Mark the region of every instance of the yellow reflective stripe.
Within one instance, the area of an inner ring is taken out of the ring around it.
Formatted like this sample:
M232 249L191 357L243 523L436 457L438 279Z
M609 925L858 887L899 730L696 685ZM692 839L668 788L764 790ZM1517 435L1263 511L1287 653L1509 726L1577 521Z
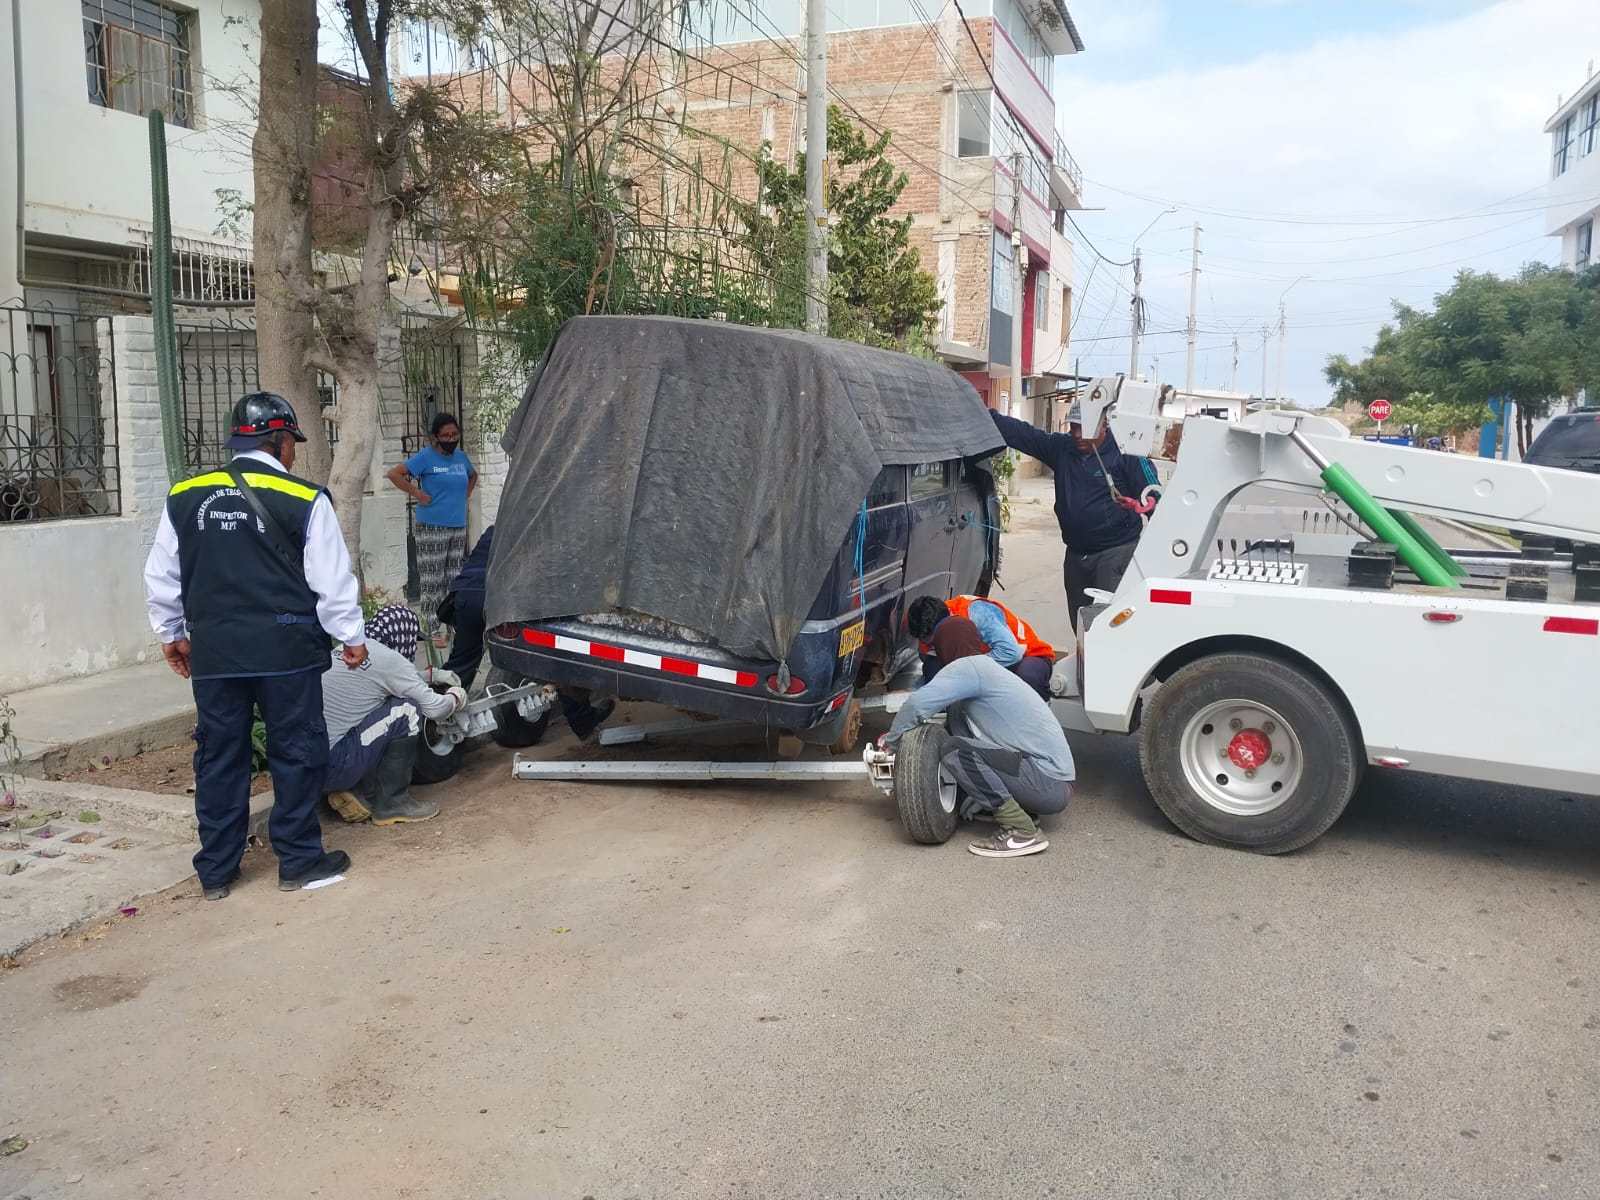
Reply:
M317 489L275 475L246 472L242 476L252 488L262 488L282 492L310 502L315 500L318 494Z
M215 472L201 475L179 482L172 487L170 493L174 495L193 488L225 485L231 482L228 475L222 472Z
M319 495L317 489L275 475L246 472L242 476L252 488L261 488L281 492L311 502ZM234 480L225 472L212 472L184 480L173 486L170 493L174 495L183 491L198 487L231 486Z

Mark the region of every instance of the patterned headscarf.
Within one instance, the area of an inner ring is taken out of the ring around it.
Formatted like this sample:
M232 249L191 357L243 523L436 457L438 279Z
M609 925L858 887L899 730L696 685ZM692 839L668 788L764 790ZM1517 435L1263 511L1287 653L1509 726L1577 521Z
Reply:
M365 627L366 637L395 651L408 660L414 657L420 637L420 624L417 616L409 607L399 604L392 604L379 609L367 622Z

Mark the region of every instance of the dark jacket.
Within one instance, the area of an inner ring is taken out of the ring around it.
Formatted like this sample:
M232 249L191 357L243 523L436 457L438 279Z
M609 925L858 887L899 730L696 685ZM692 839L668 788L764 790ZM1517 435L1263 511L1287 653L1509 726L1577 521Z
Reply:
M1047 464L1054 473L1055 511L1065 544L1076 554L1093 554L1137 540L1143 530L1141 516L1115 504L1101 467L1102 461L1121 495L1138 500L1146 487L1159 481L1153 466L1144 458L1122 454L1109 430L1098 454L1080 453L1072 436L1064 433L1049 433L993 410L991 415L1007 446Z
M461 569L448 590L454 592L484 592L486 588L486 578L491 548L491 541L494 527L492 524L484 530L470 554L464 561Z

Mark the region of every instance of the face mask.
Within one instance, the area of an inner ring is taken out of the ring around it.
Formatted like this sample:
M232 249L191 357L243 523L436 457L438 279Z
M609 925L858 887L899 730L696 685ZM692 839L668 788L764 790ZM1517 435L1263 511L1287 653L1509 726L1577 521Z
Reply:
M459 440L438 440L437 445L440 452L448 456L453 454L459 445Z

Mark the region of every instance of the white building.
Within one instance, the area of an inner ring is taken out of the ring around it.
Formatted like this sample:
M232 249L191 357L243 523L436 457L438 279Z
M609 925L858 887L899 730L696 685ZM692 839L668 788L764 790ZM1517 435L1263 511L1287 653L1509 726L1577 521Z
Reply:
M0 660L0 694L158 658L144 608L142 568L169 485L149 302L152 229L149 110L159 107L165 116L178 351L179 430L185 474L225 462L226 420L236 396L265 385L256 367L249 229L218 232L254 194L250 159L260 0L0 0L0 377L0 577L5 586L6 645ZM382 468L421 447L421 431L436 408L470 414L477 341L466 331L420 319L383 330L384 434L363 515L363 568L367 582L400 593L408 574L406 501L380 478ZM497 463L477 455L488 484L475 499L485 516L493 504Z
M1561 238L1561 265L1569 268L1586 267L1596 262L1594 240L1596 219L1600 214L1600 75L1595 75L1591 59L1587 80L1571 98L1560 104L1544 128L1552 140L1551 179L1547 197L1546 233Z

